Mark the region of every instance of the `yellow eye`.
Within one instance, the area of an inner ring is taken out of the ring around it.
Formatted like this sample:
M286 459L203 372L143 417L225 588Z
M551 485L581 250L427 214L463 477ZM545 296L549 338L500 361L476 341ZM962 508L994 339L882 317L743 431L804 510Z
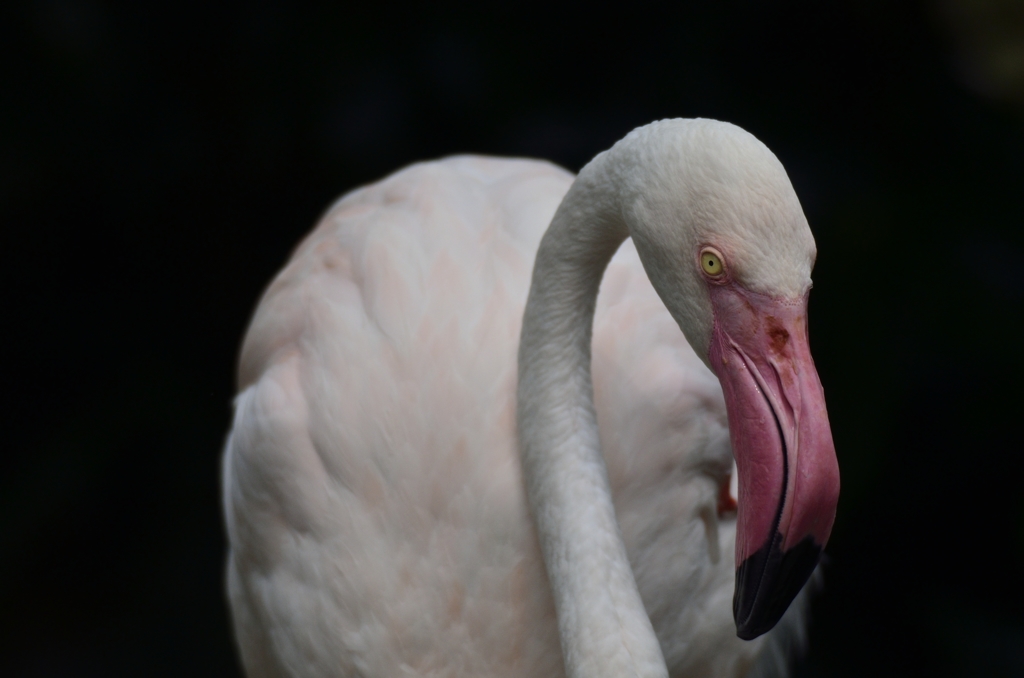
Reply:
M720 256L713 252L709 251L701 252L701 264L704 272L710 276L716 277L722 274L723 270L723 265Z

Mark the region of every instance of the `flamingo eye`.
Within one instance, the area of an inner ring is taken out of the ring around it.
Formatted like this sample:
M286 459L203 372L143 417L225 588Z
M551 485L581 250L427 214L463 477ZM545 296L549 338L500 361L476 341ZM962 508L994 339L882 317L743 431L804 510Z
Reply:
M716 252L706 250L701 253L700 259L703 270L708 276L717 277L723 273L723 263L720 255Z

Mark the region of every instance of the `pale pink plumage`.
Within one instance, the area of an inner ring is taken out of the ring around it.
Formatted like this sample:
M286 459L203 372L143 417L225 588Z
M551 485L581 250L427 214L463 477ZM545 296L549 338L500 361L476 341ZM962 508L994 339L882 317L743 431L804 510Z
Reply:
M300 246L260 302L243 346L235 420L224 458L225 508L230 541L229 592L241 654L249 678L268 676L561 676L564 672L552 597L525 499L516 442L516 354L534 254L555 209L573 181L572 175L545 162L456 157L413 166L341 198ZM717 380L694 353L648 280L629 240L604 274L594 325L593 378L600 434L620 527L639 588L672 676L742 676L763 650L792 633L782 626L763 640L737 640L732 615L735 518L717 514L720 489L729 483L732 461L722 393ZM776 667L782 655L767 653L756 671Z

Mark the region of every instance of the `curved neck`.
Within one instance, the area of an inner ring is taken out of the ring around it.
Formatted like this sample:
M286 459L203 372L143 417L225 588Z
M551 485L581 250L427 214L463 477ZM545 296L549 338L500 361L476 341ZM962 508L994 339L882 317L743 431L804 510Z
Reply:
M591 333L598 289L606 264L629 233L622 217L608 156L602 155L584 168L559 207L537 253L520 341L517 419L524 478L555 601L566 671L570 678L588 678L668 675L661 650L637 589L617 523L598 437L591 381Z

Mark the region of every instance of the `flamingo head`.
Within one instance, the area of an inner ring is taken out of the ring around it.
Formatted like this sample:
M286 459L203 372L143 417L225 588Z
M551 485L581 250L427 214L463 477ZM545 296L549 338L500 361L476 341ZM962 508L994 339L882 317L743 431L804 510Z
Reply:
M807 306L816 247L798 199L780 162L760 141L736 126L709 120L664 121L636 131L619 152L633 155L621 165L631 169L618 178L624 197L624 212L649 278L695 350L718 377L723 388L738 476L738 507L736 541L736 581L733 608L738 637L752 640L774 627L815 568L832 529L839 495L839 472L823 392L808 345Z

